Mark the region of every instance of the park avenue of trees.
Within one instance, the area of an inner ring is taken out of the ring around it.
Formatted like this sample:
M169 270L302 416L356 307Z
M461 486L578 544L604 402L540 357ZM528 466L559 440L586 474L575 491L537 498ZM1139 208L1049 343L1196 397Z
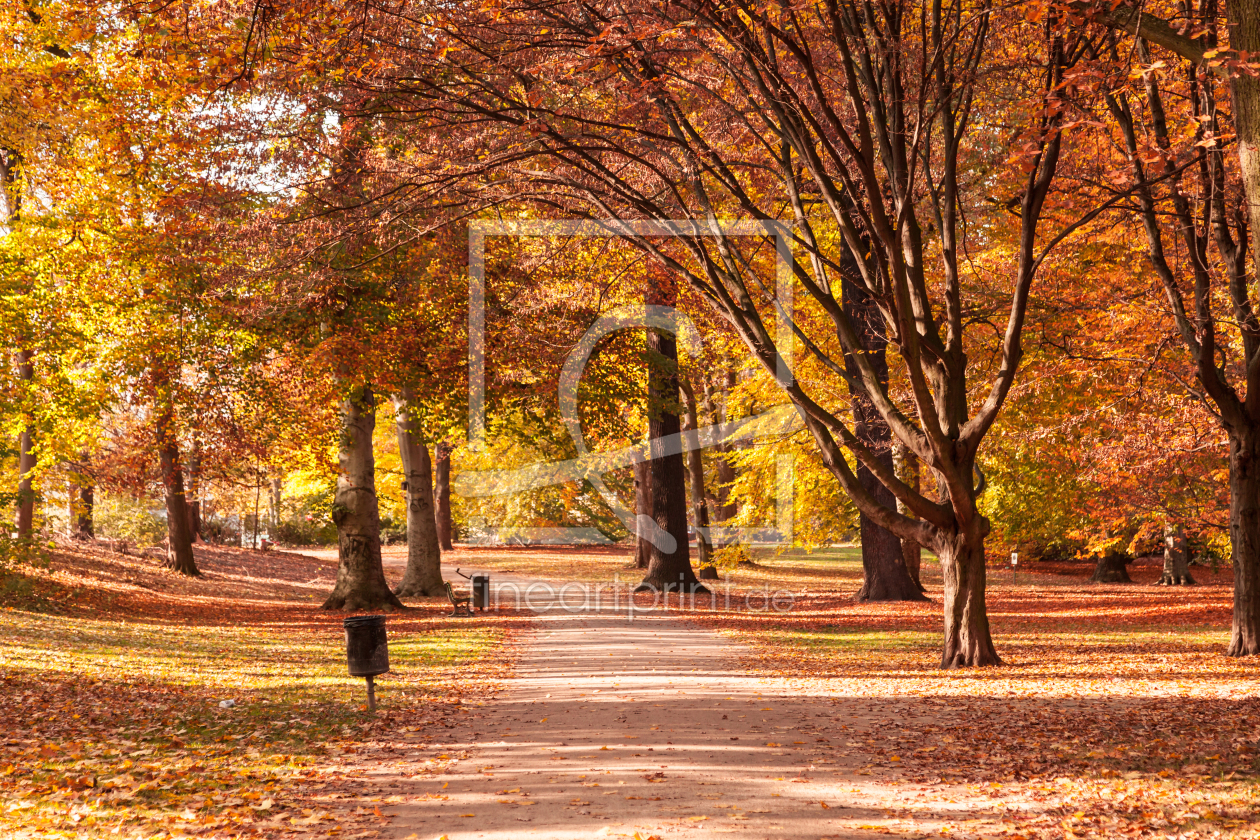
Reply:
M1001 665L986 609L986 566L1017 551L1022 559L1096 557L1100 576L1124 575L1126 557L1167 553L1167 583L1187 583L1190 559L1233 565L1232 656L1260 655L1260 244L1260 9L1254 3L930 2L605 2L582 0L400 0L391 4L237 0L112 5L28 3L5 21L0 73L0 325L10 361L0 373L7 554L17 557L51 533L165 544L171 570L195 577L197 541L337 543L340 567L326 609L401 609L405 598L442 596L441 557L455 539L563 527L636 542L642 589L699 591L741 557L743 537L772 522L785 479L797 545L820 546L860 537L864 576L858 599L922 601L922 565L939 562L943 577L942 668ZM601 487L581 476L501 494L460 493L460 480L640 446L641 455L604 470ZM589 349L567 424L562 374L586 333L607 318L626 319ZM406 576L392 589L382 568L382 540L406 539Z

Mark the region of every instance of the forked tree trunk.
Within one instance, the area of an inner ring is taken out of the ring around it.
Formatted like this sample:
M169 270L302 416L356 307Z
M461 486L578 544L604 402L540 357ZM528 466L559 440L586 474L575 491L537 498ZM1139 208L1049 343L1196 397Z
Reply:
M648 398L648 428L650 459L648 463L648 487L649 515L656 523L657 533L664 532L670 538L660 540L667 545L650 544L647 569L637 591L663 591L708 592L697 579L690 563L687 533L686 487L682 452L665 453L662 441L680 433L678 400L679 388L677 347L674 335L653 328L646 334L649 353ZM646 303L671 306L676 303L676 278L671 276L663 281L661 290L653 287Z
M339 564L335 587L321 608L347 610L402 609L403 605L390 590L383 571L381 552L379 510L374 479L373 435L375 423L374 394L369 386L359 386L346 397L341 406L342 435L339 444L339 464L332 518L338 530Z
M19 462L17 496L16 527L19 537L26 538L32 536L34 523L35 495L33 479L37 462L34 450L34 426L29 414L24 414L24 425L19 435ZM18 377L29 388L34 378L32 359L34 354L28 349L23 349L17 353L17 367Z
M998 665L1002 664L996 652L992 641L985 602L986 574L983 536L978 533L958 535L936 548L940 558L944 580L944 641L941 665L946 669Z
M1230 644L1227 651L1230 656L1250 656L1260 654L1260 436L1252 434L1246 436L1231 433L1229 439L1229 477L1231 496L1230 534L1234 575L1234 605Z
M901 540L863 513L859 513L860 536L864 578L862 586L854 596L855 601L893 601L926 600L921 587L912 577L906 565ZM842 300L845 311L859 333L869 362L882 384L887 386L889 376L886 355L887 342L883 319L874 300L855 285L846 272L842 280ZM874 453L890 472L894 469L891 431L869 399L860 389L850 389L854 420L854 433L858 440ZM896 510L896 499L891 491L881 483L864 463L858 462L856 474L863 487L884 507ZM845 250L841 265L856 276L858 271L851 254ZM846 369L851 377L861 377L854 359L846 354Z
M193 554L183 476L174 426L173 410L169 403L160 399L160 404L155 415L161 475L164 489L167 520L168 541L166 566L182 575L201 576Z
M411 417L412 394L409 388L395 398L396 426L404 479L404 489L407 502L407 537L408 561L402 581L394 590L394 594L401 597L426 597L443 595L445 591L440 567L441 551L433 502L432 467L428 448L420 439Z
M713 564L712 547L708 537L709 517L704 482L703 453L697 446L688 449L686 462L690 491L693 516L697 538L697 577L701 580L719 580L717 570ZM699 415L694 391L684 382L681 392L684 400L688 430L695 431L699 429Z
M643 520L638 517L643 516L651 519L651 502L648 489L650 480L648 461L643 461L633 464L636 523L635 542L635 568L647 570L649 561L650 545L647 539Z
M453 535L450 490L450 463L452 448L447 442L439 442L435 448L435 478L434 501L436 525L440 549L449 551L453 549Z
M1181 526L1174 526L1170 525L1165 527L1164 548L1164 565L1158 585L1193 585L1194 581L1190 574L1189 567L1189 552L1184 530Z

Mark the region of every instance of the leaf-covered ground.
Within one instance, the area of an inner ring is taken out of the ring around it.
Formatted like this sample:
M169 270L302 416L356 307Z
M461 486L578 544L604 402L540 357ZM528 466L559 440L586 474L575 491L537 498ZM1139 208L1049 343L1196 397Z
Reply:
M432 601L389 619L391 673L378 678L379 715L366 712L363 681L346 676L342 615L314 608L331 585L336 565L299 555L219 549L197 550L205 578L190 580L162 571L156 559L62 547L45 567L9 581L9 599L39 608L0 611L0 837L374 837L384 824L379 803L405 801L409 791L379 786L371 777L384 769L407 777L434 772L455 758L431 747L448 725L485 702L510 663L510 639L521 618L446 619L443 605Z
M1260 662L1225 657L1232 597L1223 572L1195 569L1201 586L1088 585L1088 565L1053 567L1054 575L1022 573L1014 585L1008 569L991 573L989 612L1004 667L963 672L939 670L940 589L928 578L929 604L856 604L839 594L798 595L789 614L737 610L696 613L695 619L749 644L756 653L746 665L770 675L794 677L803 693L846 698L863 703L878 722L849 732L842 746L864 754L863 773L905 789L904 806L892 807L868 830L913 835L924 820L946 818L954 835L1048 837L1173 837L1260 836ZM860 571L838 561L828 573L837 580L860 578ZM1153 581L1159 575L1154 560L1133 570L1135 579ZM781 582L791 575L765 573Z

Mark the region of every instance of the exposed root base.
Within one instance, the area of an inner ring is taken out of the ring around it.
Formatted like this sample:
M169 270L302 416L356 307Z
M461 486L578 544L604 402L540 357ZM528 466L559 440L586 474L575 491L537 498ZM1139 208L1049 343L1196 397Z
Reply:
M686 594L710 594L710 590L698 581L690 583L684 582L671 582L661 586L645 580L635 588L633 592L650 592L665 593L682 592Z

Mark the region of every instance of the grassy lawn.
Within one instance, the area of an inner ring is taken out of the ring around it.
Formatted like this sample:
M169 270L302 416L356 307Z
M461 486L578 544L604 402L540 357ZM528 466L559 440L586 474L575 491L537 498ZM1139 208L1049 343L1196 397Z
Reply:
M511 617L449 621L435 603L389 618L391 673L378 678L379 715L366 712L363 680L347 677L341 618L313 608L302 590L330 587L335 566L294 556L205 551L199 559L207 578L189 581L160 571L149 558L60 554L24 590L37 592L41 613L12 607L0 610L0 788L0 836L11 837L327 836L374 836L383 824L376 810L384 792L354 781L370 755L399 735L418 742L446 720L471 713L505 673L505 642L520 621Z

